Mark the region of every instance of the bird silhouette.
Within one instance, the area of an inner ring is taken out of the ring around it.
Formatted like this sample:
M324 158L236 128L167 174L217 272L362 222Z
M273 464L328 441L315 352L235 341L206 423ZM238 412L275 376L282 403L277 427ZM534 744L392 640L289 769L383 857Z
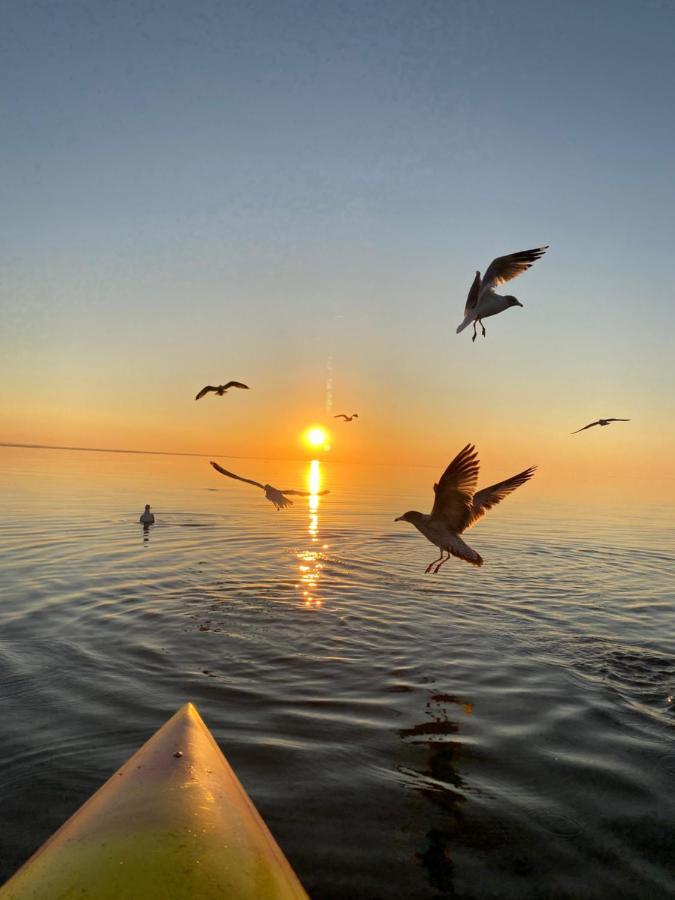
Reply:
M264 490L266 499L273 503L277 510L290 506L293 502L285 495L315 496L313 495L322 496L330 492L326 490L313 492L294 490L280 490L268 484L263 484L254 480L242 477L225 469L215 462L211 460L210 465L222 475L256 486Z
M431 514L426 514L416 511L408 511L394 521L405 521L414 525L429 541L440 549L441 555L427 566L425 573L436 574L442 565L453 555L477 566L483 566L482 557L461 539L460 534L472 526L490 509L510 493L531 478L537 467L531 467L501 482L475 492L480 463L474 446L468 443L448 466L434 489L435 498Z
M209 392L213 392L220 396L222 396L226 394L229 388L235 387L241 389L249 389L249 386L236 381L230 381L225 384L216 386L211 385L207 385L200 390L195 397L195 400L199 400Z
M571 434L575 434L587 429L593 427L597 425L602 426L608 426L611 422L620 421L630 421L630 419L622 418L608 418L604 419L600 419L585 426L571 433Z
M332 416L335 418L343 418L345 422L350 422L355 418L359 418L358 413L354 413L350 416L349 416L345 414L339 414Z
M496 287L516 277L531 267L532 263L541 257L548 250L547 246L517 252L496 258L491 262L482 279L477 270L466 301L463 321L456 329L457 334L473 323L473 342L476 338L476 323L480 324L484 338L486 331L482 319L495 315L513 306L524 306L521 302L511 295L501 295L494 292Z

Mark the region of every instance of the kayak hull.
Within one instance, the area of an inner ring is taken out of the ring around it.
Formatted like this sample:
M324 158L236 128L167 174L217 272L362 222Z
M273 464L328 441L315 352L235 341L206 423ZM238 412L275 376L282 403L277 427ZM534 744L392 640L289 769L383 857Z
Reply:
M151 900L177 900L223 898L245 900L305 900L308 896L193 705L187 703L123 765L31 858L0 890L0 900L64 900L90 898L97 900Z

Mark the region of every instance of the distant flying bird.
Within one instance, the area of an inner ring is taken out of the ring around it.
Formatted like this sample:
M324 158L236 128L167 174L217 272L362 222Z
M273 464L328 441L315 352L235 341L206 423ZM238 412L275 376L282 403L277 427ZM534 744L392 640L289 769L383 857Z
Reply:
M222 397L227 392L229 388L235 387L241 389L249 389L249 386L236 381L229 381L227 384L215 386L211 385L204 386L195 397L195 400L199 400L209 392L213 392Z
M483 561L479 554L466 544L459 536L462 532L471 527L490 509L533 476L536 467L531 467L516 475L499 483L475 492L479 469L479 461L474 445L466 445L449 465L434 488L435 496L434 504L430 515L415 511L409 511L394 521L409 521L432 543L440 549L441 555L427 566L425 572L436 574L442 565L449 559L451 554L477 566L482 566ZM449 555L443 558L444 550Z
M279 490L268 484L262 484L256 481L239 476L225 469L212 460L210 463L214 469L223 475L258 487L264 490L266 498L274 505L277 510L292 505L292 501L285 495L316 496L322 496L330 492L326 490L315 492L292 490Z
M146 525L154 524L155 520L154 514L150 510L150 505L146 503L144 510L139 519L139 522Z
M481 280L480 271L477 271L468 295L464 312L464 321L457 327L456 334L460 332L473 322L473 342L476 338L476 323L480 324L484 338L487 332L481 320L499 313L512 306L524 306L513 295L500 295L495 292L496 287L516 277L531 267L532 263L541 257L549 249L547 245L542 247L514 253L496 258L492 261Z
M332 416L335 418L343 418L345 422L351 422L354 418L358 418L358 413L354 413L350 416L349 416L345 414L339 414Z
M619 421L630 421L630 419L620 418L609 418L605 419L600 419L585 426L570 434L575 434L587 429L593 427L597 425L602 426L606 426L612 422Z

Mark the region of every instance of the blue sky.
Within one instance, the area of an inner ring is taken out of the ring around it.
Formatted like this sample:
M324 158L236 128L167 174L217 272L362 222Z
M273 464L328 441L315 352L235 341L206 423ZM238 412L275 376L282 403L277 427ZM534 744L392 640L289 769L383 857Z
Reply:
M136 446L164 442L192 450L170 425L179 415L166 398L218 377L250 377L268 385L274 410L293 391L305 416L322 410L326 360L334 358L336 404L367 404L389 412L370 439L378 447L397 438L393 423L413 407L428 436L444 402L474 426L477 395L483 416L502 423L524 412L540 423L556 409L566 418L636 413L647 421L672 404L673 238L675 231L674 3L387 2L373 3L5 3L2 32L2 216L0 253L5 385L23 392L23 412L8 400L6 439L53 434L57 415L81 442L87 419L94 430L105 406L111 427L139 403L155 410ZM495 255L549 243L550 253L508 289L526 305L488 323L488 339L480 347L454 333L474 271Z

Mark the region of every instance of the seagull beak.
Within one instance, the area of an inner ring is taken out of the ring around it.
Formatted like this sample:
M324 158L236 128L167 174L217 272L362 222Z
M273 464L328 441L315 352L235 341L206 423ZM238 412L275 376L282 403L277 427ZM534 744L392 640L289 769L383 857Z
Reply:
M523 305L520 301L516 301L518 306L523 307Z
M402 521L402 517L398 517L394 519L395 522Z

